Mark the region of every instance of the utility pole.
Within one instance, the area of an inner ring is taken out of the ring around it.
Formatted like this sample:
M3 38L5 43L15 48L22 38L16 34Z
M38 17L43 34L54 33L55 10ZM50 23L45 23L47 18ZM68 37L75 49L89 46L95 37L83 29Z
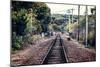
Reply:
M86 44L85 42L87 48L88 45L88 7L87 9L88 6L86 4Z
M78 5L78 22L77 26L78 24L78 30L77 39L79 42L79 28L80 16L80 5Z
M71 20L70 19L72 19L72 24L73 22L73 10L75 9L68 9L67 12L69 16L67 17L69 17L68 28L69 33L70 31L70 24ZM70 18L70 14L72 10L72 18Z
M68 16L69 14L68 19L69 19L68 26L68 33L70 30L70 10L67 10Z
M72 12L72 24L73 22L73 13L74 9L70 9Z

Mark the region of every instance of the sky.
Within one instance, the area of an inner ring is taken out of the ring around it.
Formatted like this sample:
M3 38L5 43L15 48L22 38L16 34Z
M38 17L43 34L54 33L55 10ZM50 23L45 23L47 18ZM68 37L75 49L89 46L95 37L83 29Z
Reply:
M53 14L58 14L56 13L61 14L69 14L67 13L69 9L74 9L73 12L74 15L78 15L78 6L76 5L70 5L62 4L58 4L46 3L51 10L52 15ZM80 6L80 15L84 15L85 14L86 6ZM93 8L95 6L88 6L88 14L91 14L90 8ZM70 14L71 14L71 13L70 12Z

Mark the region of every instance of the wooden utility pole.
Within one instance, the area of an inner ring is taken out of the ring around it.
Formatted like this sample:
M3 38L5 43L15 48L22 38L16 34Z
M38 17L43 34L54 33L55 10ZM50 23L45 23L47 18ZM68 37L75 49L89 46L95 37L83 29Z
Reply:
M71 9L72 13L72 24L73 22L73 13L74 9Z
M79 41L79 28L80 16L80 5L78 5L78 25L77 23L78 27L78 31L77 36L77 41Z
M69 14L68 18L69 22L68 20L68 33L70 30L70 10L67 10L68 16Z
M86 42L85 43L87 48L88 44L88 6L86 4Z

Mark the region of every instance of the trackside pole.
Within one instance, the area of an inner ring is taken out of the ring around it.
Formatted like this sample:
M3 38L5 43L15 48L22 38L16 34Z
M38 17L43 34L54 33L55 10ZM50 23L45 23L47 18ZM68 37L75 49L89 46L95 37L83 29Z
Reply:
M86 43L85 41L86 48L88 45L88 7L87 9L88 6L86 4Z
M77 41L79 41L79 28L80 16L80 5L78 5L78 32L77 37Z

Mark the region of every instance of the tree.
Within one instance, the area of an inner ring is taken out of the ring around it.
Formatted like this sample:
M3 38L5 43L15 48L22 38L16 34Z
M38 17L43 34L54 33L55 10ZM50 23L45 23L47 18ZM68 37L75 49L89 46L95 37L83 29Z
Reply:
M37 3L33 3L32 7L37 16L36 19L40 21L41 26L42 30L42 32L47 32L48 28L48 24L50 23L51 19L50 8L44 3L39 2Z
M11 14L12 18L11 16L12 20L12 47L16 49L19 49L22 45L24 41L28 41L34 32L37 34L43 32L41 31L46 32L47 32L48 28L48 24L50 23L51 17L50 10L46 4L45 3L35 2L26 2L16 1L12 1L11 9L12 13ZM28 40L23 40L26 39Z

